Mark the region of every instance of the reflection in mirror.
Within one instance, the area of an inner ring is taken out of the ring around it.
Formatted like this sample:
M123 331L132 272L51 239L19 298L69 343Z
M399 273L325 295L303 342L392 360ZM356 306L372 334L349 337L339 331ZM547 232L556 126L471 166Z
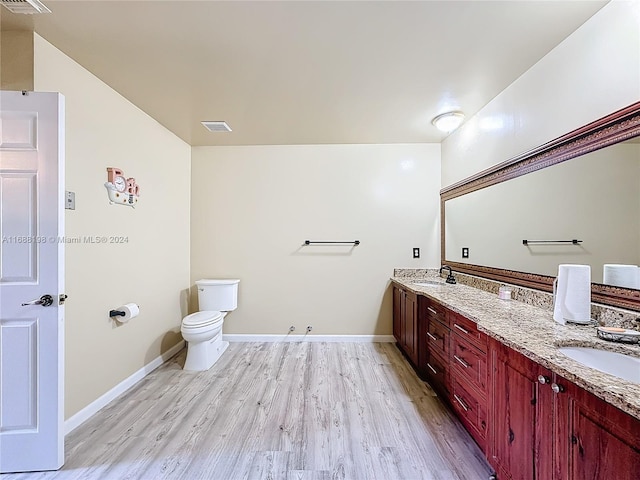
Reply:
M500 183L445 201L445 248L447 261L452 261L556 277L559 263L589 264L593 282L633 288L640 288L640 211L640 141L636 138ZM469 258L462 258L462 248L469 248ZM570 243L573 239L581 240L578 244Z
M611 284L592 283L591 298L596 303L640 311L640 288L623 287L618 285L633 285L633 267L638 266L640 196L638 192L638 163L640 139L640 105L639 101L489 168L441 190L441 261L461 272L493 280L550 292L560 263L587 263L592 265L593 279L602 282L605 276ZM573 240L577 242L536 243L532 240ZM541 178L534 185L527 182L533 176ZM496 196L491 193L494 186L501 188ZM467 196L473 200L465 203L462 198ZM462 249L470 253L462 259Z

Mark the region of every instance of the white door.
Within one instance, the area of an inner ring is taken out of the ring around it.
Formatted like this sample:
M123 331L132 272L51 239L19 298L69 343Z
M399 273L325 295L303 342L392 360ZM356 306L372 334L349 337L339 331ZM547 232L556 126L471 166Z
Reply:
M64 461L63 403L64 309L60 302L64 289L64 244L59 240L64 234L64 98L58 93L4 92L0 93L0 252L0 473L59 469ZM45 294L50 296L53 304L46 306L47 298L39 304L21 305L30 301L41 299Z

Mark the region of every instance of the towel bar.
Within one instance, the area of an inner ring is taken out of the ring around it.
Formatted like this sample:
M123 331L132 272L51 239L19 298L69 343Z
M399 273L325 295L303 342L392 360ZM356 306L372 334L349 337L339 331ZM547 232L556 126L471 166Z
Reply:
M523 239L525 240L522 240L523 245L526 245L536 243L570 243L574 245L578 245L578 244L582 243L582 240L573 239L571 240L529 240Z
M356 246L360 244L360 240L348 241L317 241L305 240L303 245L320 244L352 244Z

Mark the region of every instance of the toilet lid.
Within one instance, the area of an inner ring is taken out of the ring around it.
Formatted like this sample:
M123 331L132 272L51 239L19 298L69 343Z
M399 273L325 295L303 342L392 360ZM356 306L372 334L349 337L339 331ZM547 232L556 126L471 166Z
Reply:
M183 327L199 327L214 323L220 320L223 316L221 312L215 311L204 311L200 312L197 312L189 315L183 319L182 324Z

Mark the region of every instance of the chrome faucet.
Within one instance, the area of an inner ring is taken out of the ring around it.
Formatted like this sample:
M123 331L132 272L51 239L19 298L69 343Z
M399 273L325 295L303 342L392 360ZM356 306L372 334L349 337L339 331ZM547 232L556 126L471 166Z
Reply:
M442 265L439 270L439 273L441 276L443 269L448 269L449 271L448 275L446 279L446 283L451 284L456 284L456 281L454 276L453 275L451 267L447 265Z

